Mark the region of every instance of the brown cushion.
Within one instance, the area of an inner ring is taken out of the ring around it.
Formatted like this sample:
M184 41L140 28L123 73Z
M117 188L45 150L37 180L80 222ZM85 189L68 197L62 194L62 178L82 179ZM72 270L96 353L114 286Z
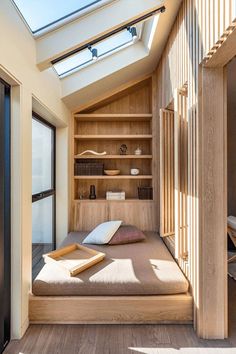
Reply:
M139 242L145 240L146 238L143 232L136 227L132 225L123 225L119 227L119 228L116 232L111 239L108 244L113 245L125 244Z

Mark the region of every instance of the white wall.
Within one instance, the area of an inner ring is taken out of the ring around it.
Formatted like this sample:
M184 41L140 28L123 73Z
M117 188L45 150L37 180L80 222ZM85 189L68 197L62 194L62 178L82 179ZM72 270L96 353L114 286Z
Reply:
M32 176L31 169L31 152L32 108L42 115L57 127L57 146L59 151L64 151L63 159L57 158L57 196L59 196L57 206L57 234L60 241L66 233L68 226L68 178L67 174L68 168L68 130L67 125L71 114L61 100L60 83L55 73L50 69L40 73L36 65L36 52L34 40L13 6L10 0L0 0L0 76L13 85L12 92L12 209L12 338L20 338L28 327L28 296L31 286L31 238L32 222L31 183Z

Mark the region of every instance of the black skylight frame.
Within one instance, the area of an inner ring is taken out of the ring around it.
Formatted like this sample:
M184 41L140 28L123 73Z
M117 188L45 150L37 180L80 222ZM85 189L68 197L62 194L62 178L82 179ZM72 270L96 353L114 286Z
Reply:
M104 0L94 0L90 3L81 7L77 10L70 13L64 16L57 19L58 20L53 21L46 25L41 27L34 31L30 26L25 18L23 14L16 3L15 0L12 0L15 6L23 18L25 22L34 36L45 30L51 28L49 27L54 26L67 19L89 8L90 7L95 5L103 1Z

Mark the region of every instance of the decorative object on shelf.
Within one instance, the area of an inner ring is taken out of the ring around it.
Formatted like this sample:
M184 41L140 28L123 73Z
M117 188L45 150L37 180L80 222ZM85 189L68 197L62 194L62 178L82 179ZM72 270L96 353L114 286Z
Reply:
M135 176L139 175L140 172L138 168L131 168L130 172L131 174L131 175Z
M120 174L120 170L116 169L118 170L104 170L104 173L109 176L115 176Z
M125 192L123 191L117 191L113 192L111 191L107 191L106 194L106 200L125 200Z
M126 155L127 153L127 149L128 149L126 144L122 144L120 147L120 155Z
M99 175L103 175L104 165L103 163L94 161L92 162L88 160L81 160L80 162L76 162L75 165L74 172L75 176L84 176Z
M138 147L134 152L135 155L142 155L142 150Z
M95 185L90 185L90 190L89 199L93 200L97 198L96 197Z
M84 151L77 155L77 156L81 156L86 154L91 155L102 156L107 155L107 152L105 151L101 153L91 150L86 150Z
M153 198L153 188L151 187L138 187L138 198L142 200L152 200Z

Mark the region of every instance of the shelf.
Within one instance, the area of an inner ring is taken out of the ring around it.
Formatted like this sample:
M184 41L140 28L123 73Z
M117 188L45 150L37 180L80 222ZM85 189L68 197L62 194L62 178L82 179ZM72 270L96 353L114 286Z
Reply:
M146 134L144 135L74 135L75 140L76 139L83 140L100 140L100 139L104 140L108 139L109 140L147 140L152 139L152 135Z
M84 122L103 121L119 121L123 122L128 121L147 121L151 120L152 116L153 115L149 113L133 114L128 113L126 114L121 114L117 113L119 114L76 114L75 117L78 121Z
M102 180L109 180L114 179L118 180L133 179L139 180L140 179L152 179L152 175L140 175L136 176L128 175L123 175L109 176L105 175L93 176L87 176L82 175L84 176L74 176L74 179L77 180L91 179Z
M95 155L75 155L74 158L77 159L112 159L152 159L152 155L100 155L102 156L98 155L99 156Z
M131 199L133 198L122 200L107 200L104 198L100 198L92 200L88 199L76 199L73 201L80 202L92 202L90 203L99 202L110 202L108 203L120 202L118 203L125 202L135 203L148 202L153 203L153 200L147 199L136 199L138 198Z

